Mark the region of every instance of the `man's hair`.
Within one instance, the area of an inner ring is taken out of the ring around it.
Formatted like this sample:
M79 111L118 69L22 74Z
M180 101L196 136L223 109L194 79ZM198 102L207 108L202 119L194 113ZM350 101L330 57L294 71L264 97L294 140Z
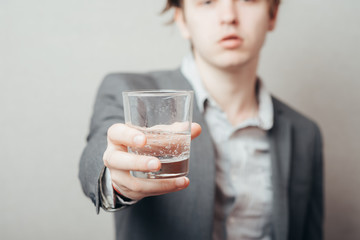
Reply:
M163 9L163 13L167 12L169 10L174 7L176 7L181 8L183 4L183 0L167 0L167 2L165 8ZM267 0L270 4L269 12L270 18L274 18L276 13L276 10L278 6L279 5L281 0Z

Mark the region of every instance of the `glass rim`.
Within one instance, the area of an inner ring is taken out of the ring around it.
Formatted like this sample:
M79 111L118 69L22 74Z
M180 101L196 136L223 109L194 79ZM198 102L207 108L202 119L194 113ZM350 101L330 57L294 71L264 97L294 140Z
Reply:
M127 90L122 92L123 95L126 96L147 96L151 97L152 96L156 97L157 96L168 96L187 95L192 94L195 92L192 90L182 90L164 89L160 89L162 90L156 89L149 89L145 90Z

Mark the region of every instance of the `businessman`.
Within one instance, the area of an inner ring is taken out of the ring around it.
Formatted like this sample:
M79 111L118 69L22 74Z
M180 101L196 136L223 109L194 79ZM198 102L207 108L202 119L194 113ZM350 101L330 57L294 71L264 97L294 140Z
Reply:
M168 0L164 11L174 9L174 19L183 37L191 42L191 53L184 58L179 69L146 73L120 73L108 75L100 86L94 108L87 145L81 157L79 176L84 192L95 204L97 211L101 208L114 212L117 239L212 239L311 240L323 239L323 198L322 139L317 125L270 94L257 74L260 53L268 32L274 30L280 0ZM147 142L144 134L125 125L123 112L122 91L137 89L193 89L195 94L190 166L190 174L186 177L156 180L135 178L130 174L130 170L145 171L157 171L162 167L158 158L139 156L127 152L127 146L143 146Z

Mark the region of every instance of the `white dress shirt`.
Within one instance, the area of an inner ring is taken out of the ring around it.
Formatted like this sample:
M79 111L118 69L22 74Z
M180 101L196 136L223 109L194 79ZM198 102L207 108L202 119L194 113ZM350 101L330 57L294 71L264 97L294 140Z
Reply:
M234 239L239 240L251 240L255 239L268 240L271 238L272 191L271 176L271 162L269 150L269 143L267 137L267 132L273 125L273 107L271 97L264 87L260 80L258 82L257 95L259 106L258 116L254 118L245 120L237 126L232 126L228 120L226 115L205 89L200 78L192 55L190 54L183 59L181 71L188 80L194 89L197 104L207 123L213 140L216 152L216 185L215 208L213 236L214 240Z

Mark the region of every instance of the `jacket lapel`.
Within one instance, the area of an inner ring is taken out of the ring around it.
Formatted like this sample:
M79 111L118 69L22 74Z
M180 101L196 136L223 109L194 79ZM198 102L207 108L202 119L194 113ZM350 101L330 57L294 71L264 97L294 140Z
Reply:
M291 160L291 148L292 138L291 123L281 112L276 101L273 98L274 108L274 127L269 131L268 135L270 143L271 154L272 172L273 194L273 226L275 238L277 240L286 240L288 235L289 218L288 197L288 192L289 176Z

